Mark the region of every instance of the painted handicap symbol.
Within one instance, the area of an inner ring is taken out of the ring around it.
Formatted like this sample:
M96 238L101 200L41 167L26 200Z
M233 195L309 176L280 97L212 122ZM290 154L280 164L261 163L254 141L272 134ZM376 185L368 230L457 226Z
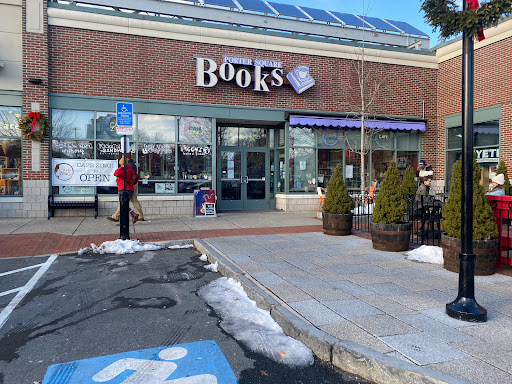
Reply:
M122 384L186 384L217 384L217 380L216 376L209 374L204 374L168 380L166 380L179 366L171 361L178 360L186 356L188 352L187 349L180 347L172 347L163 350L158 353L158 357L163 360L152 360L133 358L125 358L117 361L103 369L92 377L92 381L104 383L111 380L128 369L134 371Z
M111 384L237 384L237 379L222 351L213 340L208 340L169 346L165 346L100 356L56 364L49 367L41 384L96 384L100 383Z

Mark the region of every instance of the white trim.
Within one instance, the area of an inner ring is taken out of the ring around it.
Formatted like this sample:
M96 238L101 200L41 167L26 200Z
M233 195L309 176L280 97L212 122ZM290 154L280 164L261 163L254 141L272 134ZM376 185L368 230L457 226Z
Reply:
M347 45L335 44L258 34L199 26L195 26L129 18L54 8L48 8L48 21L49 25L133 35L143 36L237 47L268 50L272 51L348 59L357 58L355 48ZM434 69L438 68L437 60L435 56L367 48L365 53L367 61Z
M480 42L475 42L474 47L475 51L479 49L502 40L512 37L512 19L498 25L498 26L487 29L484 31L485 39ZM436 53L438 64L462 55L462 40L458 40L450 44L437 49Z

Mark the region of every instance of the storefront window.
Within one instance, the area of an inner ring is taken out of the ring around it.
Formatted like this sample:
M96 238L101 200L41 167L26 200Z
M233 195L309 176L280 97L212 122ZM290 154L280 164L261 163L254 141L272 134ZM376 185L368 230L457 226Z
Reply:
M308 127L290 127L289 140L289 146L306 146L311 147L315 146L315 135L313 129Z
M52 140L52 156L55 158L80 159L94 159L94 145L93 141L85 141L63 140Z
M148 142L152 142L175 143L175 116L139 114L138 119L137 131L138 141Z
M116 119L116 114L111 112L112 113L106 112L98 112L96 115L96 138L99 139L109 140L110 139L114 139L118 140L123 136L117 135L116 130L117 126Z
M318 186L326 188L327 184L335 170L337 165L343 166L343 149L319 149L318 152Z
M486 190L490 186L490 181L496 174L496 169L499 162L500 155L499 142L499 121L495 120L481 123L474 124L474 148L477 160L481 168L481 178L480 182ZM463 127L454 127L447 129L446 176L447 174L446 183L448 187L451 183L451 172L453 165L460 156L462 151L462 143Z
M179 144L178 149L178 166L179 170L178 183L178 193L193 193L195 190L203 188L212 188L212 147L207 145Z
M372 164L371 181L371 185L376 187L378 189L380 188L385 177L385 173L390 163L394 157L394 151L374 151L372 154Z
M316 130L317 136L317 144L319 148L344 148L344 137L343 130L336 128L330 128L324 127Z
M290 148L289 153L289 192L316 192L316 174L315 151L313 148Z
M212 123L211 119L206 118L192 117L181 117L179 120L179 141L182 143L196 143L211 144L212 140Z
M353 151L347 150L345 153L345 183L349 193L357 194L361 192L361 159L360 154ZM369 156L365 154L365 164L366 170L365 174L367 179L365 184L368 185L368 179L369 160L368 162Z
M22 194L22 147L21 132L18 127L19 121L21 117L21 108L17 107L8 107L0 106L0 196L16 196Z
M51 119L52 127L52 138L59 138L76 140L93 139L94 137L94 112L90 111L80 111L53 109Z
M267 147L268 145L267 141L268 133L267 129L262 128L232 127L218 127L218 142L219 146L233 146L256 147Z
M176 193L174 163L175 165L175 146L171 144L156 143L158 144L139 143L138 147L139 175L141 179L139 183L139 193L173 194Z
M281 192L281 193L285 192L285 153L284 149L282 149L278 151L279 167L278 172L279 170L277 185L276 192Z

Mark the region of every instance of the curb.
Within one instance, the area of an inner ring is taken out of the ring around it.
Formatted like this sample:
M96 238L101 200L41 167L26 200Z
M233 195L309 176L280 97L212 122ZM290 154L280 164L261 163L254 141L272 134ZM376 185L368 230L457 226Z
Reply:
M226 277L232 278L240 282L249 297L257 302L258 307L270 311L271 315L287 335L302 342L309 347L319 359L329 362L344 371L354 374L378 384L475 384L472 382L443 374L381 353L359 345L350 341L342 341L317 328L290 310L275 296L263 286L253 279L227 257L206 241L201 239L194 239L194 246L198 251L207 255L209 261L213 263L218 262L218 272Z

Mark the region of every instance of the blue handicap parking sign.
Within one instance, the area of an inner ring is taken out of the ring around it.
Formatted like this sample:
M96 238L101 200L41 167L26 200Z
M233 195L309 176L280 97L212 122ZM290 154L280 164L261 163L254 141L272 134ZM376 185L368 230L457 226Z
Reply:
M202 341L192 343L141 350L53 365L49 367L43 380L42 384L94 384L98 383L119 384L230 384L236 384L237 380L227 361L215 341Z
M132 127L133 125L133 104L129 103L116 103L117 125L117 126L122 127Z

